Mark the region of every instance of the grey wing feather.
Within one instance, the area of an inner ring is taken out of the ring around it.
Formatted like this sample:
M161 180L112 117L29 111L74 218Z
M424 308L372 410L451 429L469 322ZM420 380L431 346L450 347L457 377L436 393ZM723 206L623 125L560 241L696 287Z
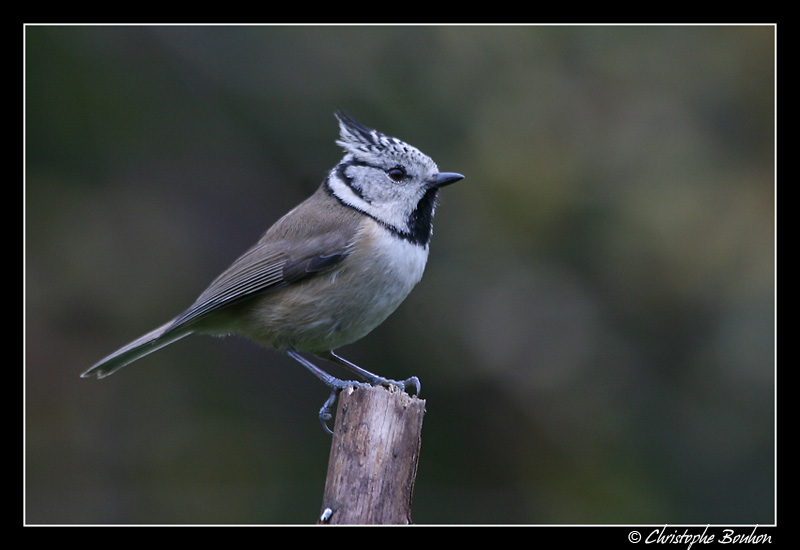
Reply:
M264 293L271 292L303 280L333 267L348 256L362 217L352 209L343 207L320 186L317 192L275 223L256 244L241 256L207 288L187 311L176 318L170 330L177 329L209 313Z
M191 322L208 313L267 292L271 292L298 282L335 266L349 254L349 243L340 238L335 239L330 235L323 235L316 238L300 240L293 248L283 241L273 242L266 244L260 242L238 259L203 292L189 309L174 320L171 330Z
M185 324L209 312L232 304L258 293L279 288L284 286L283 270L287 260L284 254L274 251L269 251L268 247L259 243L238 259L209 286L198 298L190 308L174 320L173 326Z

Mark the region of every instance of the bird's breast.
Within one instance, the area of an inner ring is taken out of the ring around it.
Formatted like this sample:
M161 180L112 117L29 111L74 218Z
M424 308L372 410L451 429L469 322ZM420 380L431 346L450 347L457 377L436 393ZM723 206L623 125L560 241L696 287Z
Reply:
M349 255L333 269L259 299L254 303L250 326L260 326L259 333L247 335L255 340L279 349L293 348L299 351L322 352L353 342L363 337L384 321L402 302L422 277L428 257L428 247L414 244L399 238L370 218L365 217L359 227Z

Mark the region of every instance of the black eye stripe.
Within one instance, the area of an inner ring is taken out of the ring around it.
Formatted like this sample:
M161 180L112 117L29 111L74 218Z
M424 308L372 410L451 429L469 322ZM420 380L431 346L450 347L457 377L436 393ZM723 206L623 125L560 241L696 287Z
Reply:
M343 162L338 165L336 169L336 172L340 180L346 184L358 197L367 202L370 202L363 193L362 190L353 185L353 178L346 175L346 171L349 166L370 166L365 163L352 161L350 162Z

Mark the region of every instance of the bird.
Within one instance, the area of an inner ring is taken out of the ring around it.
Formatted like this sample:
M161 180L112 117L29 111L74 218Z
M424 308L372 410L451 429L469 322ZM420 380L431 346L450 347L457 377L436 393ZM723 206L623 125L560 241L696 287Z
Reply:
M192 334L236 335L290 356L318 378L332 391L317 415L326 431L337 396L345 387L365 384L414 388L418 396L421 384L416 376L398 382L372 373L339 356L334 350L363 338L394 312L421 279L428 259L434 213L440 189L465 178L457 172L440 172L435 161L415 147L362 124L339 109L334 114L340 127L337 142L345 154L313 194L274 223L251 248L239 257L200 294L193 304L179 315L100 360L80 376L102 378L147 355ZM339 379L313 363L307 355L344 366L366 382Z

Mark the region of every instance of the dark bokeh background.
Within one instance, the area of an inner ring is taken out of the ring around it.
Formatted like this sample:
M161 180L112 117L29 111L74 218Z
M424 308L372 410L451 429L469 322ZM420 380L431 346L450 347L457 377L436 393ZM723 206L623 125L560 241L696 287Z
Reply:
M327 390L293 361L239 339L188 338L102 381L79 379L79 374L102 356L177 314L278 217L312 192L341 157L333 111L341 107L366 124L408 141L433 157L441 168L468 176L443 192L426 277L395 315L366 339L341 351L352 360L392 378L420 375L427 409L413 511L414 522L425 524L474 523L772 523L774 519L775 337L774 26L566 27L167 27L26 27L25 325L26 518L29 523L313 523L319 511L330 443L315 417Z

